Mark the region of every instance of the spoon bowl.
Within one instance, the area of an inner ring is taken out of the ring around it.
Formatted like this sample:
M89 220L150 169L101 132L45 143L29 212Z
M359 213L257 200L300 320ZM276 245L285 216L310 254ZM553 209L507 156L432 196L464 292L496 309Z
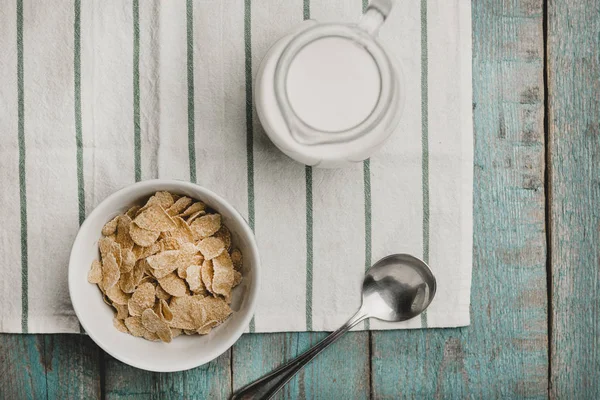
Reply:
M404 321L415 317L424 311L429 305L433 299L436 291L436 280L427 264L417 258L407 254L395 254L382 258L368 270L363 281L362 292L362 304L361 309L367 316L385 321L394 322Z

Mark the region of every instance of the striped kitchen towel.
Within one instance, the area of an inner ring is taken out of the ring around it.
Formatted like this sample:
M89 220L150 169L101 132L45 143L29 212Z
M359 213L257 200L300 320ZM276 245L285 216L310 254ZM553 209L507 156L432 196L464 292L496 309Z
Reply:
M67 285L68 255L79 225L98 203L116 190L141 179L172 178L194 181L221 194L243 213L256 233L264 268L262 289L250 332L334 330L359 307L362 273L372 262L390 253L409 252L429 262L438 279L438 293L426 315L398 325L373 321L357 329L378 329L461 326L468 325L472 258L472 209L473 155L471 69L471 17L469 0L437 0L399 1L379 35L404 69L406 102L401 123L385 147L369 160L343 170L310 169L287 158L272 145L258 122L252 102L252 82L260 61L270 45L303 19L312 18L323 21L357 21L365 5L362 0L130 0L58 1L0 0L0 305L0 332L79 332L78 322L70 303Z

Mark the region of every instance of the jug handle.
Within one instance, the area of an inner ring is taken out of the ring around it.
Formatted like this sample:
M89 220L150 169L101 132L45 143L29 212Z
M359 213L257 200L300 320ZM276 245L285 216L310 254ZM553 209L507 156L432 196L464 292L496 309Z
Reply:
M358 27L373 36L376 36L381 26L391 11L393 3L392 0L371 0L365 12L358 23Z

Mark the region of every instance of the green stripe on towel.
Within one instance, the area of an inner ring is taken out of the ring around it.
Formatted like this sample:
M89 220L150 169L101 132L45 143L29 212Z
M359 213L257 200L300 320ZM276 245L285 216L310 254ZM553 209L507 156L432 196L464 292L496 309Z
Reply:
M194 120L195 116L194 103L194 72L193 45L194 41L193 16L193 0L187 0L186 5L187 35L187 74L188 96L188 147L189 157L190 179L191 182L196 183L197 179L196 172L195 132L195 124Z
M307 331L312 331L312 311L313 289L313 204L312 181L312 167L306 165L305 169L306 181L306 327Z
M429 261L429 220L430 216L429 191L429 162L428 119L428 62L427 7L427 0L421 0L421 92L422 134L422 183L423 205L423 229L422 233L423 247L423 259L427 264ZM427 314L425 311L421 316L421 324L423 328L427 328Z
M24 71L23 44L24 40L23 33L23 0L17 0L17 71L18 93L18 135L19 157L20 208L21 242L21 292L22 310L21 325L22 333L28 333L28 243L27 220L26 170L26 160L24 98Z
M136 183L141 180L141 135L140 112L140 69L139 64L140 42L139 9L139 0L133 0L133 96L134 118L134 157L135 179Z
M81 31L81 0L75 0L74 3L74 91L74 111L75 127L76 149L77 173L78 197L78 207L79 225L81 225L85 219L85 193L83 163L83 139L82 126L81 103L81 39L80 35ZM79 328L80 333L86 333L80 323Z
M364 205L365 227L365 271L370 268L372 261L372 218L371 187L370 160L368 159L363 162L364 193ZM365 320L365 329L370 330L370 324L369 320Z
M75 0L74 3L74 110L76 142L77 179L78 187L78 201L79 225L81 225L85 219L85 193L83 163L83 139L82 126L81 103L81 39L80 35L81 29L81 0Z
M246 97L245 101L246 109L246 144L247 166L248 214L248 219L250 227L254 232L255 226L254 187L254 166L253 143L253 118L252 75L252 54L251 31L251 0L245 0L244 5L244 35L245 57L245 85ZM255 332L255 319L253 316L249 328L250 332Z

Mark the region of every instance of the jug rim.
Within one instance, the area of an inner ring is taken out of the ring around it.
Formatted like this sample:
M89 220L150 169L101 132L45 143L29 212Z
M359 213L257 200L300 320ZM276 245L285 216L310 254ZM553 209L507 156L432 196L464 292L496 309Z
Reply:
M376 38L355 24L331 23L318 23L298 33L286 46L278 59L275 71L274 88L277 101L292 138L299 143L305 145L314 145L349 142L358 138L377 127L390 111L390 107L394 104L395 88L398 79L395 75L395 70L388 55ZM327 131L313 127L300 118L292 106L287 92L287 78L290 67L298 53L307 46L314 42L329 37L338 37L353 41L369 53L378 69L380 81L380 91L378 99L370 113L363 121L352 127L338 131Z

